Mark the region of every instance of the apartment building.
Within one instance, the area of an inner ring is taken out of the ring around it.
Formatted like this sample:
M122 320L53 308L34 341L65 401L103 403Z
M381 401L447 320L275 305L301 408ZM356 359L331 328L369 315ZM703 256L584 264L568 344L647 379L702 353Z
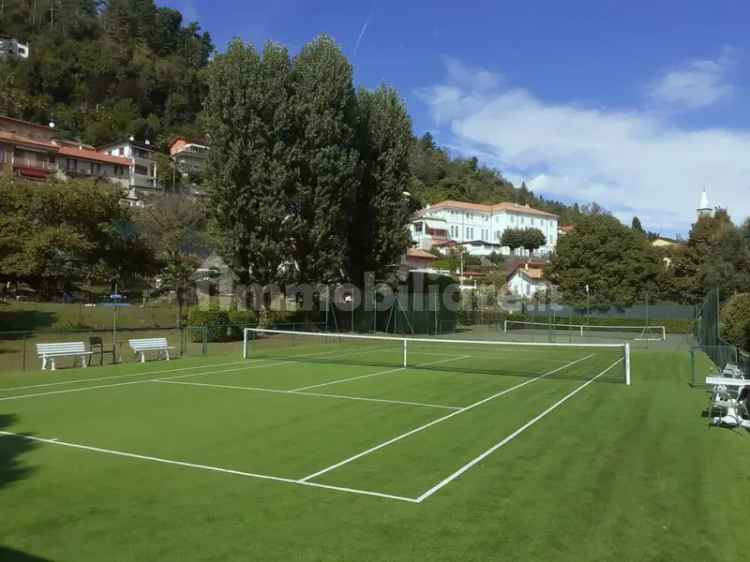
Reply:
M169 153L174 167L174 173L180 175L182 185L187 186L191 194L200 194L200 187L195 180L200 177L205 173L208 161L209 146L203 141L200 142L183 137L176 137L168 146Z
M77 177L86 177L104 180L127 188L128 160L99 153L91 147L56 138L56 133L54 128L7 117L0 115L0 172L32 180L45 180L53 176L63 179Z
M505 255L510 255L510 249L501 245L502 235L506 229L538 228L546 237L546 244L536 252L542 256L554 252L558 237L558 216L529 206L506 202L493 205L488 205L446 200L421 210L409 225L412 239L419 248L429 250L434 245L444 244L446 238L463 245L471 255L485 255L495 250ZM518 249L516 255L524 255L526 250Z
M128 170L127 186L129 190L129 196L134 199L140 199L142 195L159 190L157 177L158 165L156 159L157 152L153 145L147 140L142 143L135 141L132 136L128 140L106 144L97 148L97 152L129 161Z

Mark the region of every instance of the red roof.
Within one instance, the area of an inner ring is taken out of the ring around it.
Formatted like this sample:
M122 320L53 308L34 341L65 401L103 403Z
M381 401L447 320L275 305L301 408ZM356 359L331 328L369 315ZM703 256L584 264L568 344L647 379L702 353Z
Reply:
M532 208L528 206L509 202L504 202L496 204L480 204L450 200L445 200L432 205L427 211L434 209L446 208L465 209L487 212L511 212L528 214L548 217L556 219L558 215Z
M439 258L424 250L415 248L408 248L407 251L407 256L415 258L435 260Z
M127 167L131 164L129 160L124 158L113 156L92 150L66 146L62 146L58 149L60 155L93 161L113 164Z
M39 148L55 152L57 152L59 148L58 146L49 142L32 139L20 136L14 133L7 131L0 131L0 141L9 142L15 144L39 149Z

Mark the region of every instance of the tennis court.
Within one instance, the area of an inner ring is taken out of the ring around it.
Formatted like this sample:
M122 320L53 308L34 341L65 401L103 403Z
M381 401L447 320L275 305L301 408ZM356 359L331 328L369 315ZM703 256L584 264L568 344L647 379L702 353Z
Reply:
M34 378L15 378L0 391L0 408L13 411L16 421L1 434L76 452L75 462L84 464L93 456L119 457L120 462L161 464L164 472L189 470L264 481L269 486L295 486L327 493L373 496L373 501L424 502L516 439L539 439L531 428L555 423L555 412L592 384L606 385L611 393L627 392L625 384L628 359L625 346L599 345L503 344L492 342L382 338L266 331L248 335L246 359L194 363L160 362L126 366L103 376L97 369L61 371L54 382L31 383Z

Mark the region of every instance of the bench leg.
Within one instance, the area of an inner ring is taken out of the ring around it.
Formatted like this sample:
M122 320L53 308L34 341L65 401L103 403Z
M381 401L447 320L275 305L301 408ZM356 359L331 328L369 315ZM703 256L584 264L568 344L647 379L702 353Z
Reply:
M82 356L80 357L83 368L85 368L88 366L87 363L87 356Z
M170 359L169 350L165 350L164 352L166 357L166 360L169 361Z
M41 369L44 370L46 370L47 364L47 360L46 356L42 356L42 365Z
M141 356L141 362L144 363L146 362L145 353L146 352L142 351L140 352Z
M51 369L52 371L56 370L56 365L55 358L53 357L50 358L51 365Z

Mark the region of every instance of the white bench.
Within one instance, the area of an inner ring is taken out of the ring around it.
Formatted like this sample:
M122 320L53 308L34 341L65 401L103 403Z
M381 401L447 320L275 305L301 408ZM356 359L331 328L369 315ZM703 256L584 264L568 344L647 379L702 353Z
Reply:
M168 362L170 359L169 354L169 350L175 348L170 346L169 346L166 338L149 338L147 339L132 339L128 340L131 348L137 356L140 354L140 361L145 363L146 359L145 354L148 351L155 351L159 352L159 357L165 357Z
M52 370L56 370L55 358L59 357L65 357L72 356L80 359L83 367L87 367L87 363L86 359L93 353L86 350L84 342L65 342L63 343L42 343L36 344L38 356L42 359L42 370L45 370L49 361Z

